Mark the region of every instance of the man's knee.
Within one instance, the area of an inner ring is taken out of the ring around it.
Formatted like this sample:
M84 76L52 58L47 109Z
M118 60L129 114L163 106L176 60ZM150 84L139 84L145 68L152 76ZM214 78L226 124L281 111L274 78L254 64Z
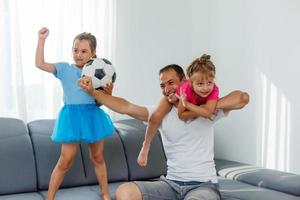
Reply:
M130 183L125 183L119 186L116 191L116 200L142 200L142 196L140 191L137 185L132 182L128 182Z

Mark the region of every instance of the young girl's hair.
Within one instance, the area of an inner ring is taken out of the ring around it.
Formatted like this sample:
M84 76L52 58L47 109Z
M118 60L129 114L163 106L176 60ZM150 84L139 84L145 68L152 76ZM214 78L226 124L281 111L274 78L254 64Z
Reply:
M205 74L212 78L215 78L216 71L214 65L210 59L211 56L206 54L203 54L201 57L196 59L188 66L187 71L187 75L190 79L195 72L199 72L203 74Z
M86 40L88 41L92 52L96 51L97 45L97 41L95 36L90 33L84 32L79 34L74 38L73 42L74 44L75 40ZM96 56L97 55L93 56L96 57Z

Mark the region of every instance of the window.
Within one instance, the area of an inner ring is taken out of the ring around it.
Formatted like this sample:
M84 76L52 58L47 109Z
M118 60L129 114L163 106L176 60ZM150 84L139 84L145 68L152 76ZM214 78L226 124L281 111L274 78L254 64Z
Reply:
M12 117L19 118L25 121L25 122L43 118L55 118L62 104L62 90L59 81L51 74L40 70L35 67L35 53L37 42L39 29L45 26L49 28L50 33L46 41L45 50L45 60L48 62L59 62L61 61L72 62L72 44L74 37L79 33L84 32L90 32L96 36L98 44L97 51L97 56L107 58L113 61L114 57L115 4L115 0L54 0L50 1L44 0L0 0L0 56L0 117Z

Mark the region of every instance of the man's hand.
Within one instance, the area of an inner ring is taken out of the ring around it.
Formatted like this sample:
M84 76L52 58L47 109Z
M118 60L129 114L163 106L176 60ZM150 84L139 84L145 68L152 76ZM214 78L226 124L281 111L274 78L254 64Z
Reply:
M103 86L103 92L109 95L112 95L113 89L113 83L111 83L107 84L104 88Z
M143 143L143 145L141 149L137 159L137 163L142 167L145 167L147 165L148 161L148 159L149 147Z
M77 81L78 83L78 84L82 89L88 93L93 96L93 94L95 90L92 86L92 81L91 77L86 76L81 78Z

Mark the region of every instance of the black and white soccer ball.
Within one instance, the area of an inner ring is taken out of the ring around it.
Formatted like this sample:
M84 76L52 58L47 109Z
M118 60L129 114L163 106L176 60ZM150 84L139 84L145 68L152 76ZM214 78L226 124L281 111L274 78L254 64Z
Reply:
M84 77L84 76L88 76L92 78L92 86L96 89L101 89L110 83L114 83L116 79L116 72L111 62L104 58L93 58L84 65L81 76Z

